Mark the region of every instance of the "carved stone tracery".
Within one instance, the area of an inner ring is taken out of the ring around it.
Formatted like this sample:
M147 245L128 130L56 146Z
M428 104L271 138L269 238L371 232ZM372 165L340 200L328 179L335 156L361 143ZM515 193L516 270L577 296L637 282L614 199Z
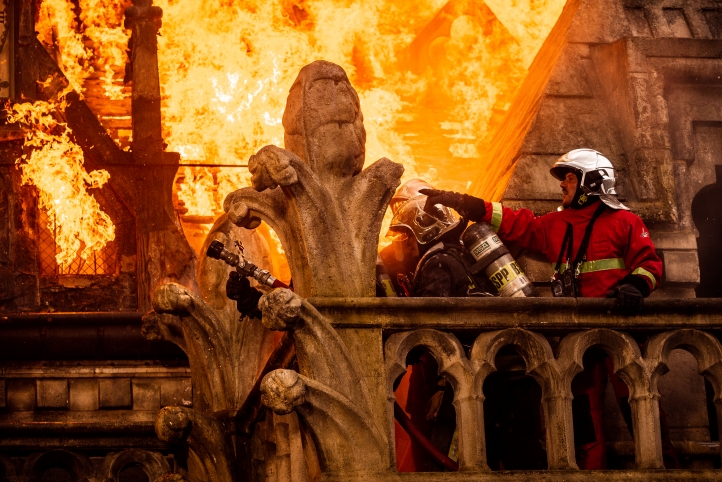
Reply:
M644 358L636 341L625 333L607 329L591 329L573 333L560 340L556 358L545 336L518 327L480 334L473 345L469 358L451 347L461 346L452 334L423 329L392 335L385 344L388 395L390 402L394 402L393 383L405 370L405 356L415 347L426 347L439 363L439 373L451 381L454 386L460 444L460 467L486 469L483 414L483 383L487 376L496 369L494 360L500 348L507 345L513 345L525 361L527 372L542 386L542 400L546 429L546 446L549 469L577 469L574 452L571 385L573 378L584 369L582 361L585 351L594 346L600 346L613 360L615 372L629 386L634 430L636 468L641 469L663 469L657 383L658 378L668 370L666 363L671 351L676 348L686 349L695 356L699 365L699 373L711 381L715 389L715 404L719 415L722 404L719 390L722 373L722 344L710 334L695 329L684 329L662 333L653 337L646 343ZM457 403L463 393L476 400L477 411L475 417L465 416L462 405ZM474 445L482 448L480 459L477 452L461 448L461 440L474 439Z

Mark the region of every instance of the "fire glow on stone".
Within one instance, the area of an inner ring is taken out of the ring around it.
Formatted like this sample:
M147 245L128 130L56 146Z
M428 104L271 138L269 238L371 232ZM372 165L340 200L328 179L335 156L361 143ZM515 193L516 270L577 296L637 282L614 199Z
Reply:
M181 153L182 163L243 164L262 146L269 144L283 145L282 115L289 89L302 66L322 58L342 66L359 94L367 132L366 163L385 157L405 165L403 181L420 176L440 188L465 192L479 172L485 171L485 150L503 118L532 61L559 16L565 0L361 0L157 0L153 3L163 9L163 24L158 39L164 137L169 150ZM63 70L75 86L82 85L85 73L81 67L88 57L75 47L77 35L93 40L93 54L106 71L119 71L129 34L121 28L123 11L129 0L79 0L79 18L73 17L70 0L42 0L41 7L64 13L45 16L47 22L38 25L41 40L61 46ZM191 216L214 216L221 212L222 201L229 192L250 184L250 176L246 168L183 168L184 179L176 193ZM114 99L111 86L105 92Z

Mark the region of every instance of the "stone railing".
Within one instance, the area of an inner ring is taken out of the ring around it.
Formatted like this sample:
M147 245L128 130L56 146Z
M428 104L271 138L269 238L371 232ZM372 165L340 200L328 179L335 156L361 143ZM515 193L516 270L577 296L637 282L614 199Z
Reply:
M712 383L718 419L722 416L722 345L714 333L722 327L722 300L648 300L644 315L628 318L615 313L614 301L586 299L347 299L317 298L304 301L294 295L277 291L263 302L264 325L288 331L295 341L300 373L280 369L267 375L261 387L264 403L279 414L295 410L314 434L326 480L409 480L541 480L597 480L600 472L579 471L575 462L571 383L574 377L583 370L582 356L591 346L601 347L613 360L615 373L629 386L634 432L634 470L606 471L604 477L640 480L722 479L721 470L664 470L661 445L657 382L668 369L669 353L678 347L688 351L697 359L698 371ZM396 474L395 466L393 414L394 382L406 371L406 356L416 347L425 347L437 360L440 374L453 385L459 443L459 473ZM541 386L549 471L489 472L486 460L482 386L487 376L496 370L495 359L500 349L511 344L525 361L527 373ZM468 352L458 340L474 340Z

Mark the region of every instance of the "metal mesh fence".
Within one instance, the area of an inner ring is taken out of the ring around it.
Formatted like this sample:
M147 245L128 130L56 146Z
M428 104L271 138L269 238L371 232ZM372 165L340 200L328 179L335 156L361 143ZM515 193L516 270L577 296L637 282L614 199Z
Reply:
M41 275L49 276L60 275L116 275L118 254L116 244L113 240L100 250L94 251L84 260L79 254L69 264L58 264L55 257L59 249L55 240L55 221L51 221L45 209L39 209L38 224L38 233L39 269Z

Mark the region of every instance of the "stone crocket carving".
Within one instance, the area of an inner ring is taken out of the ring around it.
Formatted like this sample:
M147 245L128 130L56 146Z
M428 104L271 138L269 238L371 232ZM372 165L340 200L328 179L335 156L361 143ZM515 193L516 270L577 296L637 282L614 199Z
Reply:
M374 421L368 389L343 341L325 318L306 301L289 290L279 289L261 298L260 304L263 314L263 322L268 328L289 331L294 339L299 367L304 376L290 370L276 370L266 375L261 385L262 401L269 408L279 414L288 413L295 408L301 417L305 419L316 440L323 470L328 473L349 472L377 472L385 470L391 465L387 438Z

